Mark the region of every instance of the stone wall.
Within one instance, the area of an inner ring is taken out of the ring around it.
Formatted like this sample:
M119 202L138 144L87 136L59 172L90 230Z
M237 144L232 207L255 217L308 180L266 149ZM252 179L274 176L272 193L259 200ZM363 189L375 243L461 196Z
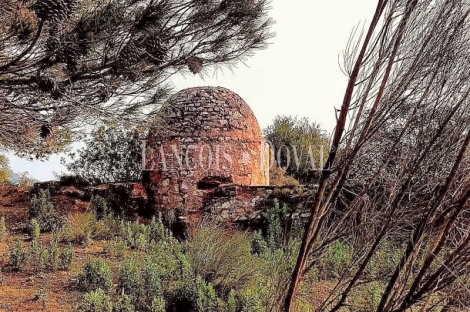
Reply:
M263 220L267 210L274 205L274 199L288 205L290 212L305 217L308 208L305 204L314 193L315 189L298 186L246 186L229 183L225 183L205 191L201 208L193 210L184 210L179 220L192 227L205 217L226 223L256 223ZM94 196L101 196L106 200L110 208L117 213L133 218L141 216L149 218L154 214L154 208L142 184L134 182L96 185L78 184L61 181L52 181L50 182L36 183L31 195L37 195L40 190L48 190L51 196L51 200L59 211L66 213L87 211L90 199Z

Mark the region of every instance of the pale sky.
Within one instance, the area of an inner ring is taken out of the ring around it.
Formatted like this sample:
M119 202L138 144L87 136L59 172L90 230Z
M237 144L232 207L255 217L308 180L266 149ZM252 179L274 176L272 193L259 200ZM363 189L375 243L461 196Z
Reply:
M308 118L318 123L328 132L332 132L335 120L334 106L340 107L348 78L341 72L338 61L342 59L341 55L353 28L360 22L369 23L373 15L376 3L370 0L273 0L270 15L276 22L273 28L277 36L271 40L272 44L266 50L257 52L247 63L248 67L240 63L233 71L218 72L216 77L202 80L198 76L190 77L175 77L173 81L176 91L189 87L204 86L222 86L240 95L252 109L258 120L261 128L268 126L276 115L290 115ZM60 163L60 155L52 155L48 161L29 162L8 153L11 168L15 172L27 171L35 178L43 182L54 179L53 172L66 171Z

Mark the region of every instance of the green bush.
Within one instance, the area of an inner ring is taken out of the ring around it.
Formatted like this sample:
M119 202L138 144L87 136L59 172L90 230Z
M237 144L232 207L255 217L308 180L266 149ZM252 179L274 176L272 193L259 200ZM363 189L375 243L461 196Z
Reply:
M285 223L287 211L287 206L284 204L281 208L279 203L276 199L274 202L274 206L267 211L267 220L268 224L267 231L267 244L270 250L274 250L279 247L284 247L286 238L285 231Z
M78 276L78 286L80 290L87 291L101 289L106 292L110 292L112 284L111 279L111 271L107 263L103 259L99 258L97 259L89 259Z
M97 219L100 220L104 218L109 214L109 210L105 199L99 196L93 196L90 201L89 206L90 211L94 213L95 214Z
M218 310L219 304L217 296L213 286L210 282L206 283L200 276L197 276L196 282L197 294L197 305L198 311L204 312L207 311L209 312Z
M0 219L0 241L1 243L4 239L6 235L6 228L5 219L6 218L2 217Z
M252 253L256 255L262 255L266 253L269 249L265 239L264 238L261 231L256 231L252 234L251 243L252 249Z
M123 292L128 295L134 298L134 300L138 298L142 289L141 284L141 264L135 259L130 259L125 261L121 265L119 269L118 283L116 288L119 293Z
M68 243L67 247L61 249L59 256L59 269L63 270L67 270L70 269L72 263L73 257L73 248L71 243Z
M128 295L126 295L123 290L122 293L118 296L114 302L113 312L131 312L135 311L135 307L132 303L132 297Z
M121 237L125 240L128 247L132 249L137 249L142 251L146 249L150 240L150 227L139 223L137 221L133 222L128 222L122 221L120 225L120 233Z
M307 118L300 118L289 116L276 116L273 121L273 124L264 129L263 133L267 141L272 143L276 155L284 145L288 147L289 155L287 154L285 148L280 155L282 159L278 159L277 167L282 168L287 167L287 158L291 159L289 165L286 169L286 174L291 176L303 183L310 183L319 177L319 169L323 167L322 161L326 161L329 139L325 131L321 129L319 125L314 122L310 122ZM322 156L322 147L325 154ZM312 160L314 168L312 169Z
M105 217L100 220L97 221L94 225L92 230L93 234L92 235L94 239L109 240L110 240L114 237L119 233L119 226L113 214L107 214Z
M40 226L37 220L38 219L32 218L29 223L29 227L28 228L29 232L32 242L36 242L36 244L39 240L40 234Z
M343 267L351 260L351 252L350 247L338 240L331 244L326 252L326 255L324 259L324 264L320 263L320 268L325 271L322 275L327 277L325 278L333 278L339 276Z
M48 266L49 262L49 254L47 250L42 246L42 243L39 243L37 253L35 254L35 258L33 261L33 265L36 273L40 273L45 272Z
M140 311L153 311L152 305L154 304L154 299L162 297L162 292L160 278L165 271L160 268L158 263L153 262L151 257L147 257L147 258L142 265L142 259L137 259L133 258L125 261L120 267L119 272L118 283L116 289L118 293L124 293L131 298L131 303Z
M113 312L113 307L112 302L110 296L105 293L101 288L97 289L89 292L84 295L84 297L80 303L77 310L80 312Z
M28 255L29 262L32 267L36 273L41 273L46 271L46 269L51 269L50 260L50 254L48 250L43 246L42 242L37 239L33 239L31 242L30 249Z
M17 271L21 270L25 265L26 263L26 253L23 249L20 238L16 239L10 253L10 263L14 270Z
M160 212L157 219L155 216L153 216L149 225L149 239L154 241L155 242L163 241L169 239L167 238L172 236L168 229L165 228L162 221L162 215Z
M141 302L139 305L142 310L154 311L155 299L161 298L162 294L161 277L164 272L158 264L153 262L151 258L147 257L141 273L141 285L142 289L140 293Z
M114 254L121 258L124 256L127 246L126 241L121 238L117 237L116 237L111 240L106 242L106 244L103 249L103 253Z
M57 214L53 205L50 201L50 195L48 190L41 190L38 196L34 195L31 201L29 211L29 219L35 218L39 224L41 231L51 231L60 228L61 224L61 219Z
M50 241L49 256L49 262L48 266L51 271L56 271L59 267L59 259L58 240L57 235L54 233Z
M229 293L229 295L227 301L227 312L236 312L237 310L237 304L235 296L235 291L232 289Z
M168 311L166 309L165 301L163 297L154 297L152 301L152 307L151 311L154 312L164 312Z

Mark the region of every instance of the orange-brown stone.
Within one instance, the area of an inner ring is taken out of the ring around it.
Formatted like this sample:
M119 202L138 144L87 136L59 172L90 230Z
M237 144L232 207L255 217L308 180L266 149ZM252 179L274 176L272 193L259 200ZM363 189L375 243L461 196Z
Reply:
M181 91L172 97L162 108L162 121L159 127L151 130L146 145L144 181L153 196L156 210L166 210L180 207L189 212L201 210L205 196L214 188L220 185L231 183L246 186L258 186L269 185L268 149L255 116L247 104L236 94L224 88L218 87L198 87Z

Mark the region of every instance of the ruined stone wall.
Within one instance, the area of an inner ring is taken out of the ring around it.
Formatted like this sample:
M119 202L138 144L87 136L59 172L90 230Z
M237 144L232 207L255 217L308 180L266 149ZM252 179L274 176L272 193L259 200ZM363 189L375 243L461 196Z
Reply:
M268 152L257 121L253 113L246 103L236 94L226 89L218 87L203 87L183 90L174 96L162 109L163 125L158 129L151 130L147 143L146 152L146 171L144 175L144 182L152 195L157 211L182 207L189 211L199 211L203 205L207 193L213 188L221 184L232 183L249 186L269 185Z

